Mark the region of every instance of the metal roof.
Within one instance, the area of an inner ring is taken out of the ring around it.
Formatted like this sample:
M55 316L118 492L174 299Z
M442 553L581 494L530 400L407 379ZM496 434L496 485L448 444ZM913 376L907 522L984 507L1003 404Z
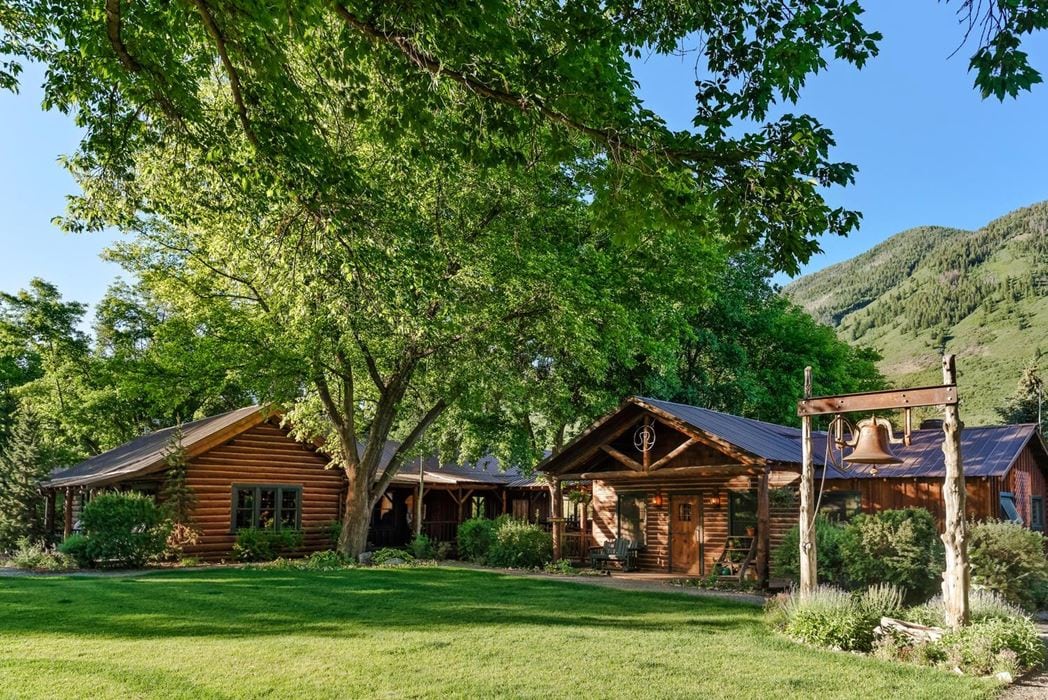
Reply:
M961 452L965 477L993 477L1005 475L1026 446L1033 440L1039 444L1044 453L1044 443L1039 439L1034 423L1002 426L966 427L961 431ZM879 465L874 474L870 465L857 465L846 472L831 466L827 467L826 479L944 477L946 472L942 449L943 433L941 429L913 430L911 446L891 445L892 452L904 462L897 465ZM819 434L815 451L819 465L825 460L825 434ZM1043 465L1048 468L1048 461Z
M800 441L801 431L798 429L689 405L642 397L637 397L638 402L656 407L695 428L725 441L750 454L769 461L795 463L800 463Z
M92 457L74 466L53 471L49 480L42 485L52 488L121 480L149 470L164 461L170 441L177 425L140 436L108 451ZM197 443L242 421L249 426L262 421L263 407L256 405L182 424L183 437L181 445L190 450Z
M630 397L620 407L619 411L632 407L646 408L669 415L695 429L730 444L743 452L774 463L798 466L801 461L801 431L797 428L770 423L694 406L644 397ZM1048 451L1033 424L999 426L967 427L961 431L961 449L965 474L972 477L1001 476L1007 473L1025 447L1033 440L1039 445L1044 467L1048 471ZM829 466L826 473L826 479L945 477L944 457L941 449L943 434L940 428L913 431L911 446L893 445L891 450L904 461L899 465L881 465L873 475L870 465L857 465L846 472ZM826 455L826 434L816 430L813 435L813 462L820 474ZM617 412L604 417L581 435L588 435L598 426L609 420Z
M538 481L538 473L527 473L514 466L502 466L497 459L489 455L472 464L440 464L436 458L431 456L422 459L425 481L430 484L465 485L493 485L514 488L531 488L541 486L542 482ZM420 460L416 457L403 465L392 481L397 484L417 484Z

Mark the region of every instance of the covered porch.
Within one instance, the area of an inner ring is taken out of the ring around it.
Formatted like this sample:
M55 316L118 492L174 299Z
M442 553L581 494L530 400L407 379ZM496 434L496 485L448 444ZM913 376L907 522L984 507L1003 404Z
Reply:
M612 413L598 421L556 455L539 465L553 482L556 493L565 483L584 480L592 484L592 520L588 533L596 546L625 537L635 547L638 570L652 575L687 576L718 576L768 582L770 551L798 519L791 489L785 488L797 479L799 448L791 429L689 406L631 397Z

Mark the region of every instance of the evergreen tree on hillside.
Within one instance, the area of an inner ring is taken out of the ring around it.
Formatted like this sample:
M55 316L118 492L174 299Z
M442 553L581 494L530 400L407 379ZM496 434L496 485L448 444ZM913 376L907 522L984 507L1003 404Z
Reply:
M1045 383L1038 370L1038 363L1041 359L1040 351L1032 364L1024 369L1015 392L1004 405L995 409L1002 420L1010 424L1025 423L1038 423L1042 434L1048 436L1048 417L1045 413L1043 406L1045 390Z
M45 445L41 439L40 422L37 416L30 410L24 408L16 413L7 441L0 451L0 552L13 550L20 538L40 538L44 535L43 520L44 503L39 490L39 483L47 477L49 471Z

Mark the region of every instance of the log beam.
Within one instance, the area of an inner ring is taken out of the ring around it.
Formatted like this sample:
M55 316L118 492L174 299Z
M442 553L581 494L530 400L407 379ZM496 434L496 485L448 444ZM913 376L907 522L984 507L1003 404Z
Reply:
M63 533L64 537L69 537L73 531L73 515L74 487L67 487L64 492L64 528Z
M770 490L769 486L770 474L770 467L765 467L758 480L757 503L757 524L756 531L757 537L756 564L758 583L761 588L767 588L769 575L770 529Z
M665 455L649 465L648 471L653 471L658 470L691 447L699 442L696 438L691 437L682 443Z
M815 591L817 584L817 556L814 538L814 482L812 432L812 415L802 415L802 465L800 487L799 545L800 555L800 594L802 598L809 596ZM804 371L804 398L809 399L812 391L812 367L806 367Z
M966 494L961 451L961 433L963 426L960 420L958 407L955 403L945 405L943 453L945 460L946 473L943 491L945 510L944 532L941 537L945 545L946 569L943 575L942 589L945 609L945 623L952 629L957 629L969 623L969 599L970 575L967 545L967 525L965 519L965 502ZM953 355L944 355L942 364L943 380L945 384L956 384L955 359Z
M553 483L550 488L552 501L551 506L551 512L553 548L553 561L556 562L561 559L562 549L562 542L564 526L563 511L562 484L561 480L557 479Z
M620 451L604 443L600 449L617 461L632 470L642 473L647 471L643 465Z

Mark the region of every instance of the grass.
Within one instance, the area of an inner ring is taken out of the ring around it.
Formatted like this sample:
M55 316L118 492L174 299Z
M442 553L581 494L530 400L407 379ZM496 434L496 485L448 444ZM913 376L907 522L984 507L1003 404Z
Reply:
M0 697L491 697L693 697L703 695L721 698L992 698L995 687L987 681L796 645L766 630L758 608L733 601L605 589L568 582L522 579L491 572L448 568L309 571L221 569L160 573L131 578L45 577L0 579Z

